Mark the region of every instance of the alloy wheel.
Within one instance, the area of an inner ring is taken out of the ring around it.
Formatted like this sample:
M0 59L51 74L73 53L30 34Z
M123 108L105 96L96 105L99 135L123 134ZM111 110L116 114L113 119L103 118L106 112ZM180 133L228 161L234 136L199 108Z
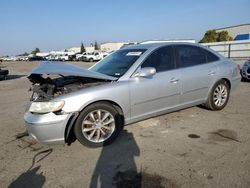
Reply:
M227 100L228 94L228 92L226 86L222 84L219 84L214 91L213 98L214 104L219 107L223 106Z
M82 133L84 137L88 140L92 142L98 143L103 142L109 138L113 133L115 129L115 121L114 117L111 113L107 111L102 109L98 109L98 110L91 111L91 112L87 114L82 123Z

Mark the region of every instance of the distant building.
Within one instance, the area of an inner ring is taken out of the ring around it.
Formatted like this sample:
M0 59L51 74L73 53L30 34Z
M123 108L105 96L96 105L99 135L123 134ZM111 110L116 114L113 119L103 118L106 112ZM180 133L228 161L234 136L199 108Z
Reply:
M80 53L80 47L74 47L67 49L67 51L76 53ZM94 51L94 47L84 47L87 53L88 52L93 52Z
M126 45L130 44L134 44L134 42L106 42L108 43L104 43L100 44L100 50L103 51L109 52L118 50L119 49L123 46Z
M35 56L45 57L49 55L51 53L47 52L39 52L35 54L37 55Z
M217 32L226 31L230 34L229 35L233 37L234 40L238 35L240 35L244 37L239 37L237 38L241 38L237 40L247 39L248 38L244 38L248 36L249 38L250 30L250 24L243 24L239 25L231 26L228 27L215 29L216 31Z
M67 51L76 53L80 53L80 47L72 47L68 49L67 50Z
M144 44L159 43L174 42L184 42L195 43L195 40L193 39L173 39L171 40L150 40L141 42L140 44Z

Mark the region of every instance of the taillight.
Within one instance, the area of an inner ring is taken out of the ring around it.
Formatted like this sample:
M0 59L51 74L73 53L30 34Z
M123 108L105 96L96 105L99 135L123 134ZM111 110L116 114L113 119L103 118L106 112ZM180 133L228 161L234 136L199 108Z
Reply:
M239 72L240 74L241 68L241 67L238 63L237 66Z

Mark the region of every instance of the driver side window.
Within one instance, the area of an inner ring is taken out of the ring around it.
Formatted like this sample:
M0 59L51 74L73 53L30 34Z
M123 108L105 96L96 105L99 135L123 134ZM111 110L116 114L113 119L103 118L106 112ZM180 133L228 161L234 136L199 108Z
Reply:
M156 50L151 54L146 59L141 66L141 68L146 67L152 67L156 69L156 72L161 72L174 69L175 67L174 56L174 52L172 47L168 46L164 47L163 47Z

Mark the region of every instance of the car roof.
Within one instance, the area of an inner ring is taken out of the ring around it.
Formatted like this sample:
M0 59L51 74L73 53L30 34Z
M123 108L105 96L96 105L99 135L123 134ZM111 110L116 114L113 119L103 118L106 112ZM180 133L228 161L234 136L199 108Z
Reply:
M132 49L130 50L137 49L142 49L149 50L149 49L153 50L159 47L162 47L168 45L186 45L199 47L209 51L215 55L216 55L221 58L226 58L218 52L217 52L206 46L201 45L197 43L183 42L154 42L156 43L141 44L133 45L129 45L121 49L121 50L126 49Z
M146 49L155 48L168 45L184 45L197 46L201 47L201 45L195 43L185 42L158 42L158 43L156 42L154 43L142 44L130 45L126 46L123 48L121 49Z

